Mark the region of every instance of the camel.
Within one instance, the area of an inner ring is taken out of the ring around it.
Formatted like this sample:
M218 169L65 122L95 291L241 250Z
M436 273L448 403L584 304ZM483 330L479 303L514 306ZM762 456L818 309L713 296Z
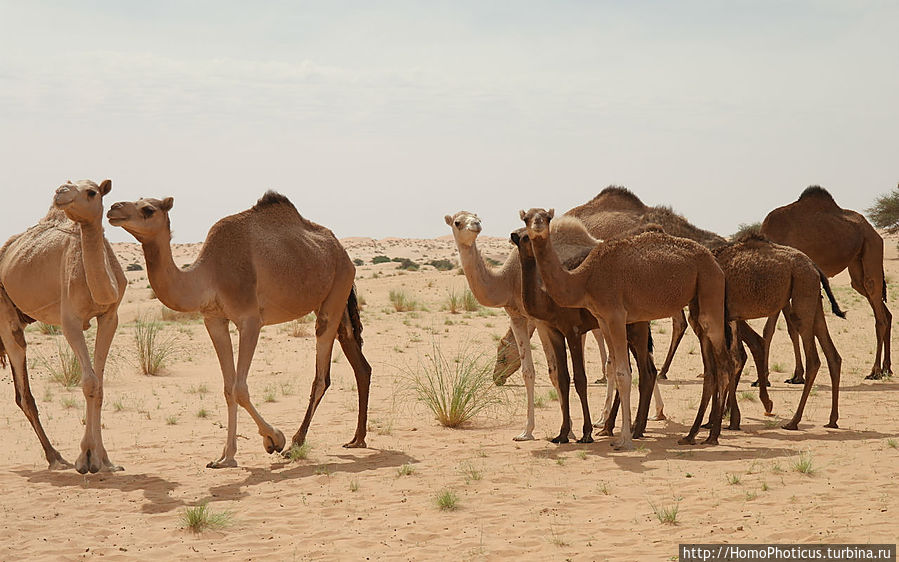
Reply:
M575 384L582 405L584 424L584 438L578 442L592 442L589 409L587 401L587 385L583 354L583 341L587 332L597 330L599 326L594 316L584 308L560 308L546 293L539 278L532 248L525 229L521 228L511 234L511 240L519 250L522 278L521 283L522 303L527 314L548 324L552 329L553 350L557 358L565 358L565 341L571 353ZM627 325L627 337L629 346L636 359L641 383L645 386L652 383L656 405L656 420L666 419L663 412L664 405L655 381L655 370L650 368L651 345L649 323L643 322ZM553 224L552 239L555 246L572 246L583 248L566 261L564 268L570 269L579 265L597 241L588 234L578 219L571 217L564 217ZM568 381L567 360L558 360L558 383L563 419L563 424L560 436L567 435L571 424L568 403ZM612 435L617 404L612 402L615 396L614 387L610 379L602 420L592 427L602 427L601 435ZM645 426L649 403L649 392L640 396L637 421L634 425L633 436L637 438L642 437ZM578 223L580 228L558 228L559 224L564 225L566 220Z
M801 337L808 370L808 374L798 408L792 419L783 425L785 429L796 430L820 365L814 339L818 339L826 358L832 384L832 403L830 419L827 427L837 428L841 359L830 337L824 315L820 293L822 285L831 303L832 310L837 316L845 317L835 299L826 276L805 254L791 247L776 244L757 234L750 234L724 246L716 248L712 252L725 275L727 295L727 312L729 321L739 322L738 332L741 339L750 342L759 375L760 398L768 415L773 409L767 390L767 358L777 319L783 310ZM735 370L735 379L729 388L731 416L729 429L740 429L740 412L734 391L747 356L741 351ZM768 317L762 340L747 323L746 320Z
M567 211L564 215L579 219L586 227L590 235L597 239L610 240L617 239L651 225L658 225L668 234L693 240L711 249L725 244L726 240L715 233L698 228L667 206L647 206L632 192L626 188L618 186L608 186L588 202ZM498 345L494 376L495 380L502 382L519 368L520 362L511 334L507 332ZM687 320L681 311L672 318L672 337L663 367L658 372L659 378L666 378L676 349L687 328ZM607 369L607 356L604 346L598 338L603 365L604 376ZM651 364L651 369L655 370L655 365Z
M689 304L701 342L705 337L711 346L708 361L714 361L714 368L707 368L703 392L715 396L712 412L712 428L706 443L717 444L728 383L733 366L729 350L729 331L725 321L724 304L725 286L724 275L708 249L693 241L652 231L635 236L596 245L578 267L570 271L564 269L558 253L549 242L550 222L554 216L554 210L532 209L519 212L532 245L538 269L549 296L561 307L586 308L596 317L608 344L622 410L621 440L614 444L616 449L632 449L630 398L631 375L627 357L626 324L674 316ZM693 443L704 412L700 409L693 427L682 443ZM660 287L659 279L666 280Z
M892 316L886 304L887 297L883 265L883 239L862 215L854 211L840 208L827 190L815 185L804 190L797 201L773 210L765 217L760 230L761 234L776 243L794 247L808 255L827 277L833 277L848 267L853 289L866 298L875 316L876 351L874 363L867 379L878 379L892 374L890 349ZM786 382L803 383L803 373L796 331L788 324L797 362L795 376Z
M30 389L27 367L24 326L36 320L61 327L65 338L77 357L82 373L82 390L86 401L85 431L81 443L81 452L74 465L77 472L119 471L124 469L111 462L102 440L101 412L103 399L103 376L110 346L118 324L117 312L127 284L125 276L104 234L102 198L112 189L112 181L107 179L98 184L89 180L65 183L56 190L53 205L45 217L36 225L9 239L0 251L0 366L5 365L4 357L8 356L14 379L17 403L30 422L42 446L51 471L73 467L51 444L41 424L37 407ZM93 363L82 331L88 330L92 318L98 320Z
M366 428L371 369L362 352L362 329L354 286L355 266L331 231L301 216L285 196L268 190L251 209L221 219L212 226L196 260L186 271L176 266L172 258L169 213L173 206L173 197L114 203L107 214L111 225L123 227L142 244L150 283L161 303L177 311L201 313L221 367L228 414L227 436L221 457L207 464L208 468L236 467L237 405L243 406L256 423L267 453L285 450L284 434L266 422L251 402L247 379L261 327L284 322L316 312L316 345L315 376L305 417L292 440L292 446L302 446L317 407L330 384L330 362L335 336L355 373L359 405L355 436L343 447L365 447ZM228 326L230 320L239 330L239 346L236 370Z

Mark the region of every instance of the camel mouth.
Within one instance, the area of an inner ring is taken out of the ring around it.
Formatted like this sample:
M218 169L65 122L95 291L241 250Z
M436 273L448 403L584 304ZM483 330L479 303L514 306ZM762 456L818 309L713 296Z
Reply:
M114 215L111 212L107 213L107 218L110 224L116 226L122 224L126 221L125 217Z
M75 197L73 193L67 191L65 192L57 193L54 197L54 206L59 209L62 209L68 206L74 202Z

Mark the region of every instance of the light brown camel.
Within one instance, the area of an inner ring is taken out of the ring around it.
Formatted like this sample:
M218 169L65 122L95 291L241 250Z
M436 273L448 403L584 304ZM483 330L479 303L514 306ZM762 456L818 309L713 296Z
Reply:
M837 316L845 317L835 300L827 278L805 254L791 247L776 244L757 234L749 234L732 243L716 248L712 252L724 272L726 281L728 320L740 322L739 332L741 339L754 340L754 348L762 347L760 351L753 350L760 382L760 396L767 414L772 411L772 404L767 391L767 362L770 345L777 319L783 310L801 336L808 368L808 374L798 408L792 420L782 425L786 429L796 430L820 365L814 339L817 338L825 354L832 383L832 407L828 427L837 427L841 359L830 337L823 311L821 293L822 285ZM740 429L740 414L734 391L747 356L741 352L735 371L735 379L730 387L730 429ZM768 317L762 341L745 320Z
M521 267L517 248L513 248L506 260L499 268L493 268L486 263L477 246L477 238L482 229L480 220L475 213L462 211L444 217L446 224L451 227L464 272L470 288L478 302L484 306L504 309L510 317L514 342L518 350L519 357L523 358L521 362L527 397L527 419L525 429L513 439L517 441L534 440L533 431L535 425L534 400L535 370L530 348L530 337L536 328L546 355L550 379L558 390L557 363L553 349L552 328L543 321L531 317L525 312L521 299ZM577 249L563 247L559 250L564 254Z
M64 336L76 355L82 372L82 388L86 403L85 428L80 454L74 466L79 473L123 470L111 462L102 440L101 412L103 399L103 375L110 346L118 324L117 310L126 289L126 278L103 232L103 196L111 191L112 183L108 178L98 185L90 180L66 183L56 190L53 207L40 222L23 233L12 237L0 250L0 366L6 353L9 358L15 385L16 401L33 427L43 447L50 469L62 469L72 467L51 444L41 424L28 379L24 330L25 325L36 320L61 327ZM88 329L91 318L97 318L97 332L92 363L83 332Z
M626 188L618 186L608 186L588 202L567 211L564 216L574 217L582 221L591 235L596 239L613 240L650 225L658 225L668 234L693 240L711 249L726 243L725 239L715 233L698 228L667 206L647 206L632 192ZM508 332L498 345L494 377L503 381L518 369L520 363L516 347L508 345L514 341ZM687 328L687 320L682 311L672 317L672 337L665 361L658 373L660 378L666 378L675 351ZM599 339L604 373L607 369L607 357L604 346ZM651 363L651 369L655 371L655 366Z
M596 319L586 308L560 308L547 294L538 273L532 247L525 229L521 228L511 233L511 239L519 251L522 278L521 282L522 304L527 314L548 324L552 329L553 350L557 357L565 357L565 342L571 352L575 384L582 405L584 425L584 438L578 442L592 442L589 409L587 398L587 383L583 355L583 342L586 332L599 329ZM655 382L655 370L650 368L651 342L648 322L627 325L627 337L629 346L637 361L641 390L654 389L656 402L656 419L664 419L664 405ZM554 247L565 246L582 249L575 253L563 264L567 270L578 266L597 242L589 234L577 218L563 217L553 223L551 237ZM563 418L563 424L560 436L567 436L571 423L568 404L568 389L569 379L566 360L558 360L558 385ZM615 396L614 385L610 384L601 422L593 427L603 427L601 434L611 436L615 418L613 400ZM643 437L651 393L641 391L637 419L633 429L633 437ZM563 228L567 220L577 223L575 228Z
M700 339L709 338L715 364L705 379L704 391L716 397L712 410L712 428L706 443L717 443L728 382L732 371L732 360L729 354L724 309L725 282L723 273L708 250L696 242L657 232L649 232L620 240L598 244L575 270L565 270L558 254L549 242L550 222L554 215L554 210L532 209L520 213L531 241L539 271L548 294L560 306L588 309L596 318L607 341L622 408L622 437L616 448L632 449L630 399L631 376L627 356L626 324L673 316L688 305L701 330ZM682 442L692 443L704 413L701 409L691 431Z
M222 456L206 465L211 468L236 467L237 405L242 406L255 421L267 452L281 451L286 444L283 433L266 422L251 402L247 379L261 326L285 322L316 312L316 366L309 404L303 422L291 441L294 446L303 445L314 413L330 383L330 362L335 336L355 372L359 402L357 425L354 437L344 447L365 447L366 425L371 369L362 352L362 330L353 283L356 268L331 231L302 217L285 196L269 191L249 210L223 218L212 226L196 261L186 270L176 267L171 256L169 212L174 199L147 199L115 203L107 214L111 224L123 227L143 245L149 280L159 300L176 311L201 312L221 366L228 413L228 432ZM228 327L229 320L235 324L240 334L236 370Z
M840 208L829 193L819 186L811 186L804 190L797 201L773 210L764 218L760 233L777 243L794 247L808 255L827 277L833 277L848 267L852 287L868 300L875 317L876 355L868 380L892 375L890 349L892 316L886 305L886 285L883 268L883 239L862 215L854 211ZM802 383L802 366L796 334L788 324L793 341L797 365L793 379L787 382Z

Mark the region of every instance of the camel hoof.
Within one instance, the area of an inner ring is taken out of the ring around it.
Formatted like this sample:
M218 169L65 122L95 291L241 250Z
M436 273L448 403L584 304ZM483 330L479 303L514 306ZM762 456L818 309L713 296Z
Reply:
M90 473L94 474L100 471L102 467L99 455L93 453L90 449L86 449L81 454L76 461L75 465L76 471L82 474Z
M839 427L837 423L835 422L830 422L832 423L825 424L825 426L824 427L836 429L839 429Z
M634 444L630 441L622 441L618 443L610 443L613 449L617 451L631 451L635 449Z
M594 381L594 384L606 384L608 381L607 377L605 376L602 377Z
M286 438L280 430L275 429L274 435L269 435L263 436L263 445L268 454L282 451L286 443Z
M108 464L104 464L103 468L100 470L103 472L114 472L125 471L124 467L110 463Z
M612 437L613 435L613 430L604 428L601 428L599 432L598 431L597 436L603 436Z
M667 418L664 413L659 413L654 416L648 419L651 421L663 421L667 420Z
M235 459L218 459L220 460L210 462L205 466L208 468L216 469L223 468L233 468L238 466Z
M48 466L48 470L65 470L74 468L74 465L63 458L59 457L49 462Z
M734 431L740 431L741 429L739 424L729 424L726 428L727 430Z
M359 440L354 438L354 440L344 444L342 448L367 448L367 445L364 439Z
M680 439L676 442L680 445L695 445L696 443L695 438L693 437L686 436Z
M804 385L805 381L804 377L792 377L794 378L786 379L784 382L789 384Z
M710 421L703 424L700 427L703 429L711 429L712 427L712 422Z
M560 434L560 435L550 440L552 443L561 444L565 444L569 443L569 437L565 434Z
M798 430L798 423L793 422L789 422L782 425L782 429L794 431Z
M759 380L755 380L757 381L752 382L750 386L753 387L757 387L760 385L760 381ZM771 386L771 382L770 381L766 381L766 387L770 387Z
M513 441L518 441L516 442L535 440L534 436L531 433L525 432L513 438Z
M703 444L708 445L718 445L718 438L716 437L714 438L710 436L703 441Z
M882 380L883 376L883 374L879 372L873 372L864 378L867 380Z
M593 437L590 435L585 434L582 438L578 439L577 442L580 443L584 444L593 443L594 441Z
M663 374L659 374L657 378L659 379L666 380L668 379L667 374L668 373L661 373Z

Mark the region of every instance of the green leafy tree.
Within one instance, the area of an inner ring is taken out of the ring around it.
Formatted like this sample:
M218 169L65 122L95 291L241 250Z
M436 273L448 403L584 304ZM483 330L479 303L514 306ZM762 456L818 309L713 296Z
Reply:
M885 195L879 196L873 206L867 209L866 213L876 228L886 229L890 234L899 231L899 185L893 191Z

